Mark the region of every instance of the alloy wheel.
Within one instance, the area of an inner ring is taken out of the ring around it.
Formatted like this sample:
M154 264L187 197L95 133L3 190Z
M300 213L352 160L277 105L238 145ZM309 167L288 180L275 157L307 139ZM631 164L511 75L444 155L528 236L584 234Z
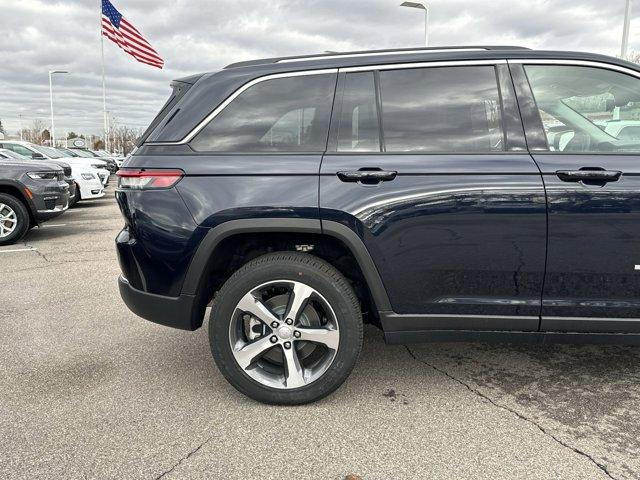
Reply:
M0 238L7 237L13 233L18 223L17 216L15 212L8 204L0 203Z
M335 313L326 299L315 289L301 282L288 280L276 280L258 286L244 295L235 307L229 330L229 340L234 358L246 374L263 385L280 389L290 389L303 387L322 377L332 363L339 346L340 334Z

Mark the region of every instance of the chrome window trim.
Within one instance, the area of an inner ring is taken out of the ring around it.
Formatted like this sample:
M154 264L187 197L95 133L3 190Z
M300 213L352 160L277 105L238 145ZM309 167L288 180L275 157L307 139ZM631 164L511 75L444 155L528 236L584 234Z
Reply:
M158 146L168 146L183 145L188 143L212 120L224 110L232 101L249 88L259 83L274 79L300 76L368 71L416 68L456 66L476 66L506 64L507 59L494 59L492 60L462 60L440 61L425 61L406 63L378 64L363 66L334 68L302 71L291 72L276 74L272 74L256 78L244 84L235 91L187 134L182 140L171 142L147 142L143 145Z
M275 63L291 63L305 61L322 60L358 58L375 56L396 55L424 54L439 53L473 52L476 51L487 51L487 48L481 48L466 48L444 49L436 49L430 50L426 49L406 50L393 50L381 52L357 53L352 53L325 55L306 56L302 57L284 59L276 61Z
M552 65L582 66L599 68L603 68L628 74L635 77L640 78L640 72L633 70L629 68L609 63L599 61L585 60L557 59L509 59L506 63L513 64Z
M188 144L206 125L218 115L234 100L245 91L256 84L273 79L312 75L331 74L339 73L337 68L330 69L324 69L292 72L277 74L272 74L256 78L244 84L235 91L190 131L182 140L173 142L148 142L144 145L162 146L177 145Z

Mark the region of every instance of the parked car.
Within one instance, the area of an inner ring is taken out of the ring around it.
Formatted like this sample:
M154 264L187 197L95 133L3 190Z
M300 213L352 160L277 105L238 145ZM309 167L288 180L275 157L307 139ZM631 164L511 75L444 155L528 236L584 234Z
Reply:
M118 168L115 160L108 156L101 156L92 151L87 149L75 148L63 149L69 152L80 157L88 158L101 161L105 163L105 167L109 170L110 173L115 173Z
M85 164L90 166L98 171L98 175L103 185L106 186L109 180L111 172L111 167L109 163L92 155L84 154L72 149L62 148L56 148L62 155L67 156L81 160L84 160Z
M69 207L69 192L62 168L56 165L12 158L4 150L0 150L0 246L16 243L26 234L29 229L61 214Z
M241 392L262 402L288 404L310 402L331 393L348 377L361 349L364 321L380 325L388 343L462 340L640 342L640 141L618 140L595 122L613 118L613 108L640 102L640 66L611 57L584 53L550 52L504 47L367 52L259 60L231 65L216 73L188 77L173 82L173 95L151 124L120 171L116 197L126 222L116 241L122 272L119 282L121 296L132 311L151 321L187 330L199 329L210 303L209 334L214 360L227 380ZM569 124L574 136L554 151L545 130Z
M606 123L604 127L606 133L608 133L614 137L621 140L629 140L633 142L637 142L640 141L640 121L636 120L613 120Z
M0 148L4 148L15 152L26 157L30 157L35 160L48 160L56 162L60 161L71 166L71 176L76 186L75 196L72 200L72 204L78 201L103 197L105 193L100 176L105 174L85 163L86 161L64 155L60 152L53 148L44 146L36 145L29 142L8 140L0 140Z
M45 162L40 159L39 163L45 163L54 165L61 168L63 170L64 180L68 185L69 199L69 207L73 206L77 201L79 196L76 184L72 176L72 167L67 163L57 159L55 160L48 160ZM25 156L5 148L0 148L0 158L27 161L32 161L32 156Z

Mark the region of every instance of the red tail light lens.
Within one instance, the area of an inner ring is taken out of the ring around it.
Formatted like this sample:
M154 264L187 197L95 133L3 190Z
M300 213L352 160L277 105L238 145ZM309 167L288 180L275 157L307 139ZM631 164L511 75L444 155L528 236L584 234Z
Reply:
M169 170L121 169L116 172L118 179L118 188L123 189L150 190L148 189L165 189L173 187L184 175L183 170L173 169Z

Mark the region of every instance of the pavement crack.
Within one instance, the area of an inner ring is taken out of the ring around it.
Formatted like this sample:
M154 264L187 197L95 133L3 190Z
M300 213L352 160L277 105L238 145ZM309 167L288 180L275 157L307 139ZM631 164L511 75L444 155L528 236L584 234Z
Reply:
M41 252L35 246L31 245L26 242L24 242L23 245L28 248L32 249L32 251L42 258L47 262L49 262L49 259Z
M184 462L197 453L199 450L213 439L213 435L211 435L201 443L195 448L190 451L177 462L172 467L165 471L155 478L155 480L159 480L163 478L171 473Z
M497 402L487 395L483 393L469 384L455 377L446 371L422 359L418 358L408 346L404 345L410 356L415 360L429 367L461 385L474 394L496 407L506 411L514 415L518 418L534 426L546 436L550 438L560 445L587 459L609 478L617 480L608 470L606 466L587 453L579 449L568 444L556 436L534 420L522 414L516 410L507 406Z

